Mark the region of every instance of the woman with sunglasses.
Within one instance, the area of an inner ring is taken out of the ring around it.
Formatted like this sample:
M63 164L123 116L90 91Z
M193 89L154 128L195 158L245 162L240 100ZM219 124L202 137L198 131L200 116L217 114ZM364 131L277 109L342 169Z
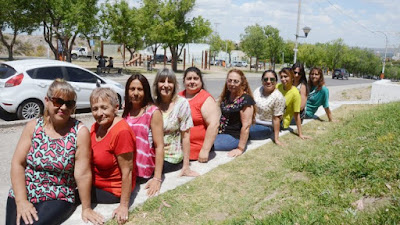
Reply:
M294 74L293 86L295 86L299 91L301 98L300 113L300 117L302 121L305 117L305 108L307 100L308 92L308 88L306 76L304 68L304 66L302 63L296 62L292 67Z
M90 138L88 129L79 121L71 117L75 110L76 94L72 86L65 81L57 78L49 87L45 101L45 108L43 117L28 122L22 133L14 154L11 164L11 174L12 188L9 193L7 204L6 225L22 224L60 224L64 221L74 212L76 199L75 192L77 186L82 206L82 219L86 222L90 221L94 224L102 224L104 220L102 216L91 209L91 186L92 182Z
M224 87L219 99L221 112L222 114L220 120L219 133L216 138L214 144L215 151L229 151L228 156L233 157L239 156L244 152L248 140L250 127L255 119L256 110L255 109L255 104L250 87L244 74L240 69L233 69L228 72Z
M93 202L107 204L120 203L118 207L113 211L112 216L117 220L118 224L124 224L128 219L128 212L131 194L134 189L136 182L136 171L134 166L136 147L136 137L126 121L117 115L119 107L118 95L111 88L95 88L90 96L90 101L92 114L96 122L92 126L90 135L91 139L92 155L92 160L94 176L93 195L94 197Z
M320 68L314 67L316 68L312 68L309 75L308 86L310 93L307 100L306 109L306 118L313 118L315 113L321 105L324 109L330 122L332 122L333 121L332 114L329 107L329 92L325 85L323 73L321 68Z
M204 89L204 84L201 72L197 67L189 67L185 72L183 78L185 89L178 94L184 97L189 101L194 126L190 129L190 160L197 160L200 162L207 162L209 158L209 153L213 145L215 139L218 132L218 128L220 115L218 107L214 99L209 92Z
M283 68L279 73L280 78L282 83L277 84L277 89L282 93L285 98L286 109L283 118L282 124L284 129L288 129L292 119L294 117L296 123L298 135L301 139L307 139L308 137L303 135L302 132L300 113L301 97L299 92L295 86L293 86L294 74L292 68Z
M153 84L153 90L155 93L156 98L155 100L162 113L163 120L164 140L164 162L163 173L175 171L181 169L180 176L198 176L198 173L190 169L190 128L193 127L193 124L189 102L184 98L178 95L177 94L177 80L174 72L169 69L165 68L158 71Z
M277 80L277 75L275 71L271 70L266 70L262 75L261 79L262 83L262 86L256 89L253 94L257 107L256 119L256 123L250 127L250 136L249 134L251 140L260 140L269 138L274 131L274 142L278 145L284 145L279 140L280 123L285 110L285 99L279 90L275 88Z
M137 181L140 183L147 182L145 187L149 196L152 196L158 193L161 187L161 179L164 159L163 124L163 120L161 112L155 104L152 97L149 83L146 77L141 74L138 73L131 75L127 81L125 89L125 106L122 117L124 118L132 129L136 136L136 155Z

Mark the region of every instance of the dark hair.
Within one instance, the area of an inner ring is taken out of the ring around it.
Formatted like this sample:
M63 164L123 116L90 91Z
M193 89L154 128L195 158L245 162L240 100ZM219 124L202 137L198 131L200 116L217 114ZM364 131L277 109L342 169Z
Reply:
M192 72L196 73L199 77L202 84L202 85L201 89L205 89L205 85L203 81L203 77L201 72L200 69L199 69L196 67L190 67L186 69L184 73L183 80L184 81L186 77L189 72Z
M152 97L149 83L146 77L143 75L139 73L135 73L129 77L126 84L125 89L125 107L123 112L122 117L127 117L131 110L132 110L133 106L130 100L129 92L129 88L132 82L132 81L136 80L136 79L140 81L143 87L144 94L144 98L141 107L145 107L149 104L154 104L154 101Z
M317 89L318 91L322 89L322 85L323 87L325 83L324 80L324 78L322 69L318 67L313 67L310 71L309 75L308 86L310 91L314 85L313 84L311 80L311 73L312 75L313 71L317 71L320 76L320 77L319 81L317 85Z
M266 73L272 73L275 77L276 80L278 80L278 77L275 71L273 70L265 70L262 75L261 78L262 81Z
M298 81L306 86L306 95L308 95L309 91L308 85L307 84L307 80L304 67L304 64L299 62L294 63L292 67L293 73L296 68L299 68L300 70L299 75L300 73L300 81Z
M167 68L164 68L160 70L159 69L154 80L153 85L153 90L156 97L155 100L158 105L161 101L160 93L158 89L158 82L165 80L166 78L174 84L174 89L172 93L172 99L173 101L176 96L177 88L177 81L175 73L171 70Z
M284 67L286 68L282 68L280 72L279 70L279 75L281 75L281 73L285 73L285 74L289 75L292 81L292 85L293 85L294 77L294 73L292 69L288 67Z

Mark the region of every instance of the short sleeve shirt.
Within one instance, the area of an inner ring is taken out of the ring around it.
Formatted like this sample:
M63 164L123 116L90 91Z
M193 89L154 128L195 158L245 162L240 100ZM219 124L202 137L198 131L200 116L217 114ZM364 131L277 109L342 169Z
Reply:
M307 117L313 117L315 113L321 105L325 108L328 108L329 106L329 89L324 86L318 91L314 86L308 96L307 100L306 109L306 113Z
M240 111L245 107L255 105L254 99L250 95L244 94L233 101L230 101L228 97L223 100L220 105L221 110L221 114L219 130L219 134L228 134L232 136L237 139L240 139L240 131L242 127L242 124L240 116Z
M131 152L135 155L136 149L136 139L134 133L125 120L121 120L112 127L108 132L105 137L99 141L96 140L96 132L98 128L98 123L94 123L91 129L91 145L93 152L93 161L94 183L95 187L111 193L118 197L121 197L122 179L122 174L119 167L117 159L118 155ZM132 190L135 188L136 170L132 170Z
M301 97L299 92L296 87L292 86L293 87L289 90L284 90L284 87L282 83L278 84L277 85L278 90L282 93L285 98L286 104L286 108L285 112L283 116L283 126L284 128L288 128L295 112L299 113L300 111L301 101Z
M164 139L164 152L165 150L164 159L166 161L175 164L180 163L183 159L183 153L181 137L181 132L190 129L193 125L190 106L188 100L180 96L176 96L175 105L171 112L163 113Z
M285 103L285 99L279 90L275 89L270 95L266 96L263 93L263 87L261 86L255 90L253 94L255 102L257 107L256 120L260 120L268 122L272 121L274 115L275 116L280 116L284 114L285 108L286 107Z

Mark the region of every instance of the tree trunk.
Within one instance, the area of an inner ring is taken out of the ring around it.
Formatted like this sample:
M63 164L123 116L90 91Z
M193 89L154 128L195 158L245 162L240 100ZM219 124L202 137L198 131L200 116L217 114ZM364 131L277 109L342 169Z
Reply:
M13 38L10 43L10 44L8 43L3 34L1 28L0 30L0 37L1 41L6 48L7 48L8 53L9 57L8 55L8 60L10 60L10 61L14 59L13 56L13 49L16 39L17 33L15 30L13 34Z
M257 56L256 58L256 62L255 67L257 73L258 71L258 64L259 60Z

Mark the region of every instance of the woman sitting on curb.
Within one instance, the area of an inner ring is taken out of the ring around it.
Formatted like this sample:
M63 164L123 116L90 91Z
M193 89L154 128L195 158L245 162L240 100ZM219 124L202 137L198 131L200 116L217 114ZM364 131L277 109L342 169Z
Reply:
M147 182L145 188L148 189L147 193L150 197L160 192L161 184L161 179L164 160L163 123L162 115L157 106L155 106L151 93L150 86L146 77L138 73L132 75L127 81L125 89L125 107L123 113L123 117L127 122L136 136L136 153L137 181L140 183Z
M323 71L319 68L312 68L309 75L308 86L308 87L310 91L307 101L306 108L306 118L314 118L314 115L320 106L324 106L323 107L330 122L332 122L333 121L332 114L329 107L329 92L328 88L326 88L324 80Z
M253 94L256 104L257 108L256 119L256 123L250 127L250 131L249 138L252 140L258 140L265 139L269 138L273 131L274 134L274 140L277 145L284 145L279 140L280 123L285 110L285 99L279 90L275 89L276 83L278 78L276 72L272 70L266 70L262 75L261 79L262 83L262 86L256 89Z
M214 143L214 147L216 151L229 151L228 156L233 157L240 156L245 150L248 140L250 127L255 119L256 110L255 109L255 104L250 87L244 74L241 70L233 69L228 72L224 87L219 99L220 103L221 113L219 132Z
M209 153L212 147L218 131L220 113L215 101L211 94L204 89L204 84L201 72L197 67L191 67L185 70L183 79L185 90L181 91L179 95L186 98L189 102L191 108L191 112L194 125L190 130L190 160L197 160L200 162L207 162L209 159Z
M136 175L136 171L133 167L135 159L136 146L135 141L135 136L127 122L117 115L119 107L117 94L111 88L97 88L91 93L90 100L92 114L96 122L92 126L90 135L91 137L91 145L93 152L94 188L93 195L93 202L109 204L116 203L121 203L113 212L113 217L115 217L119 224L124 223L128 220L128 211L131 194L135 187Z

